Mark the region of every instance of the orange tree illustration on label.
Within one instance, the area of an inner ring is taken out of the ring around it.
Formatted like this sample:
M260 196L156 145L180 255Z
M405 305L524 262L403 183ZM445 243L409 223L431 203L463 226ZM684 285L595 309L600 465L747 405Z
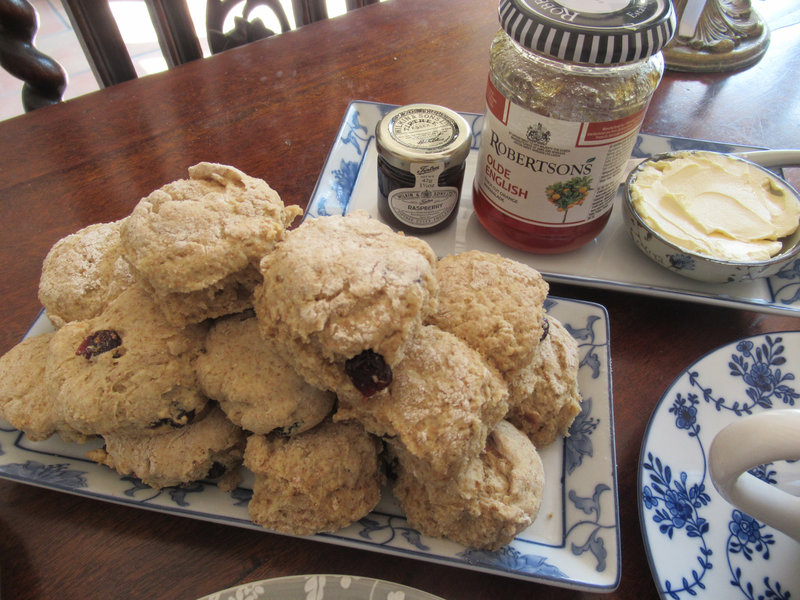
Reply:
M562 223L566 221L567 213L570 207L574 205L580 206L586 198L588 193L591 189L591 177L587 176L577 176L565 182L557 182L548 186L545 191L548 200L555 205L558 211L564 213Z

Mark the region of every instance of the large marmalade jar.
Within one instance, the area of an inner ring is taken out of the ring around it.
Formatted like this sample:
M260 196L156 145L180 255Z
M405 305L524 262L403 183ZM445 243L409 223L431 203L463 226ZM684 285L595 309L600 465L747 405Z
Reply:
M599 3L582 0L500 0L498 11L502 28L492 42L485 114L473 191L473 205L480 222L493 236L513 247L536 253L555 253L573 250L593 240L606 224L647 107L664 71L661 51L674 32L677 20L670 0L607 0Z

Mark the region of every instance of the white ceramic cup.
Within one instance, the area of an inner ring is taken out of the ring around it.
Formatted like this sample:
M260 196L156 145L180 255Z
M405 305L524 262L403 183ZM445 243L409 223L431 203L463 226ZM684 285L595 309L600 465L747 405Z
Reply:
M711 479L720 495L731 504L752 517L800 541L800 498L758 479L747 471L760 465L781 460L800 460L800 410L790 409L773 409L740 418L725 427L715 436L709 451L709 464Z

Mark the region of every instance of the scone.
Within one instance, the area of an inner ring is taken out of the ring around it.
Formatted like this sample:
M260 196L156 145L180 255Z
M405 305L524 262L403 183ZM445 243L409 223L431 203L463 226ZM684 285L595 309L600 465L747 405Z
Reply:
M527 435L539 450L567 434L570 426L581 410L581 397L578 384L579 363L577 342L561 322L548 315L548 333L539 345L531 364L509 380L510 409L506 418Z
M106 306L134 281L128 263L122 259L120 244L120 228L122 220L108 223L93 224L63 238L53 245L43 263L38 293L39 299L44 307L51 322L57 327L63 326L66 322L87 319L97 316Z
M206 351L197 359L196 368L201 388L207 396L217 401L232 422L252 433L265 434L277 429L286 434L295 434L311 429L331 413L336 399L333 393L320 390L309 385L294 371L282 357L280 348L262 338L258 323L252 311L218 320L212 325L206 340Z
M199 388L194 368L194 361L203 348L207 328L199 325L180 328L170 325L156 308L151 297L139 285L134 285L121 294L101 315L90 320L70 322L56 332L51 341L45 374L48 393L67 426L87 435L147 431L155 433L171 428L181 427L200 417L208 401Z
M104 436L105 447L86 453L89 459L112 468L122 475L138 477L143 483L156 489L187 484L207 478L222 478L222 487L229 490L232 486L223 484L235 475L235 470L242 462L245 440L244 432L228 420L219 408L213 406L204 418L183 428L156 435L135 433L125 434L108 434Z
M447 481L421 479L411 474L400 459L393 491L410 524L424 534L434 537L444 537L469 547L491 550L496 550L510 542L536 519L541 505L544 486L544 469L539 455L528 438L506 421L502 421L490 435L484 452L470 461L456 477Z
M412 339L406 350L404 360L395 368L393 381L387 388L368 398L340 395L335 421L357 420L370 432L386 439L388 444L408 456L406 462L411 470L417 462L426 470L443 479L451 478L464 464L483 450L488 435L507 412L507 388L497 372L489 367L479 354L456 337L433 326L424 326Z
M53 332L47 332L21 341L0 358L0 417L16 428L22 431L33 441L45 440L58 431L66 441L85 441L85 436L72 431L61 421L59 413L46 390L45 369Z
M516 371L529 363L543 334L544 304L549 287L538 272L529 266L498 255L479 251L468 251L443 257L438 263L439 301L438 308L430 315L428 322L454 334L478 351L487 361L504 375Z
M274 337L286 350L286 358L308 383L316 387L341 393L358 393L366 397L389 384L393 367L401 361L406 343L433 307L436 298L435 255L427 242L399 234L363 212L308 219L286 235L285 239L260 262L264 283L256 290L255 307L265 337Z
M254 473L253 494L249 504L249 514L254 523L280 532L298 535L337 531L367 515L379 501L383 477L379 456L381 449L380 442L368 434L357 424L334 423L327 421L312 430L290 437L272 434L268 436L253 435L248 438L243 464Z
M298 206L285 206L277 193L263 180L248 176L231 166L209 163L201 163L189 168L189 178L167 184L141 200L120 228L123 257L129 262L137 280L153 293L169 321L177 325L200 322L205 319L239 312L251 306L253 289L260 280L257 264L283 236L287 228L302 211Z

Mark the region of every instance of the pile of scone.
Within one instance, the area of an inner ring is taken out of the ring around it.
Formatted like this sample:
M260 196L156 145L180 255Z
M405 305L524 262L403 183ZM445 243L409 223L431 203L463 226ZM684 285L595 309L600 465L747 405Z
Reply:
M88 457L157 488L213 478L225 490L234 489L244 468L253 472L250 519L267 528L298 535L338 530L366 516L379 502L382 487L388 483L411 525L423 533L478 548L498 549L536 519L546 482L538 450L563 437L580 409L577 345L563 325L543 311L548 287L536 270L497 255L473 251L437 258L427 242L396 232L364 213L312 218L291 229L301 210L284 204L269 184L229 166L201 162L189 169L189 178L169 183L143 199L124 220L89 226L55 243L44 262L38 296L57 330L23 340L0 359L0 416L36 442L55 434L72 443L100 436L105 444Z

